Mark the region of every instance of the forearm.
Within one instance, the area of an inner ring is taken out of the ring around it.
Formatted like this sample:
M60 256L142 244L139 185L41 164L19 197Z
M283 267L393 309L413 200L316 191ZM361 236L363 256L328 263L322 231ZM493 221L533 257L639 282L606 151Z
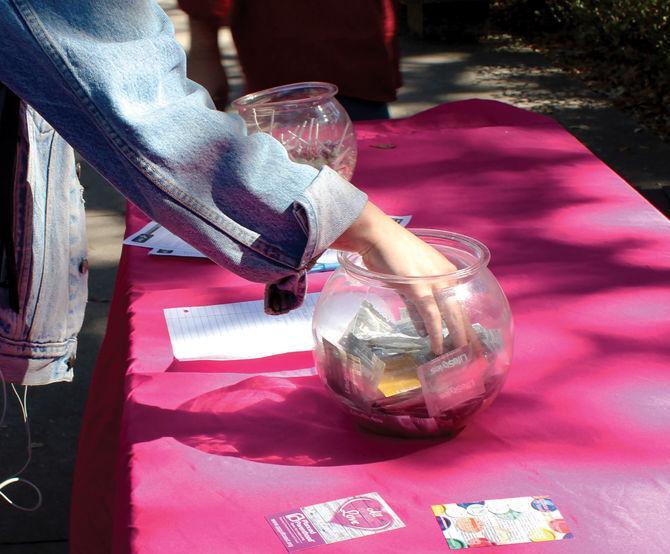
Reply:
M175 43L170 22L155 4L139 2L118 6L112 1L28 2L0 3L0 80L36 108L56 129L73 146L115 186L145 212L216 261L255 281L274 282L302 279L305 267L357 218L366 200L365 195L326 169L319 177L315 169L289 161L282 146L268 135L246 136L240 119L213 110L205 91L185 78L183 50Z

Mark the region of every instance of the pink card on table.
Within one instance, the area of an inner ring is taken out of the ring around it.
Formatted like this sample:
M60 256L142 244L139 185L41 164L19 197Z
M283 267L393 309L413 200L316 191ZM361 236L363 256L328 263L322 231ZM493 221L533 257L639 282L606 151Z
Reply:
M455 550L477 547L559 540L573 538L566 522L558 509L551 499L545 496L530 496L473 502L440 504L432 506L432 510L450 549Z
M267 516L266 519L289 552L356 538L404 527L405 525L382 498L376 493L368 493L362 495L340 499Z

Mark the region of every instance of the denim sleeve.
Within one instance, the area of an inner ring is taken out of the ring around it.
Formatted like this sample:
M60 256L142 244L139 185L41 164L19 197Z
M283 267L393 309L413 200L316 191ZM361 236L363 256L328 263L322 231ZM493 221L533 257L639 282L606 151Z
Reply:
M280 314L300 304L305 290L305 272L311 262L357 218L367 200L367 196L327 167L320 170L290 161L281 144L265 133L247 136L240 118L215 111L206 90L185 78L185 55L175 40L171 21L153 1L118 2L113 0L0 0L0 80L36 109L54 128L123 194L150 216L218 263L251 280L267 283L266 310Z

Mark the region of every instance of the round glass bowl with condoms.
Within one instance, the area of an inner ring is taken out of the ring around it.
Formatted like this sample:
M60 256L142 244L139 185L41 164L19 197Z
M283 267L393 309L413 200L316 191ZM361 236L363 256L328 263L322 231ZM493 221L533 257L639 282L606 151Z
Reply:
M490 252L482 243L464 235L440 230L414 229L414 233L446 256L457 268L450 274L427 277L406 277L376 273L367 269L358 253L338 253L340 265L323 288L313 317L314 355L318 373L328 391L362 426L380 433L411 437L455 436L476 414L491 404L502 388L511 362L513 338L513 324L508 302L497 280L488 268ZM442 355L432 353L425 327L412 300L412 289L431 287L442 314Z
M335 97L339 89L334 84L322 82L301 82L276 87L249 94L235 100L232 104L244 121L249 134L261 132L269 134L281 142L286 149L290 158L295 162L307 164L319 169L327 165L339 173L343 178L350 180L355 168L357 156L357 143L351 119L344 108Z

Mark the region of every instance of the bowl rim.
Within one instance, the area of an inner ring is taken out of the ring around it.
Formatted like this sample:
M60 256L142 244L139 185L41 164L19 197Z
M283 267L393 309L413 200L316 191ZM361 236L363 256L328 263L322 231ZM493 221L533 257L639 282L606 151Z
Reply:
M369 270L358 263L354 258L361 258L357 252L338 251L338 260L341 266L347 272L362 278L397 284L405 284L428 283L437 280L447 279L452 280L459 280L473 275L488 265L490 258L490 251L483 243L469 236L454 232L444 230L424 228L410 228L408 230L431 245L430 239L449 240L463 246L462 250L475 256L475 262L464 267L448 273L426 276L404 276L382 273Z
M278 86L247 94L233 101L231 105L239 111L251 108L275 108L279 106L284 107L304 104L318 102L334 97L339 91L338 87L334 84L320 81L305 81ZM261 100L264 98L270 98L274 95L281 92L289 92L307 88L316 89L322 89L323 92L308 97L288 100L266 101Z

